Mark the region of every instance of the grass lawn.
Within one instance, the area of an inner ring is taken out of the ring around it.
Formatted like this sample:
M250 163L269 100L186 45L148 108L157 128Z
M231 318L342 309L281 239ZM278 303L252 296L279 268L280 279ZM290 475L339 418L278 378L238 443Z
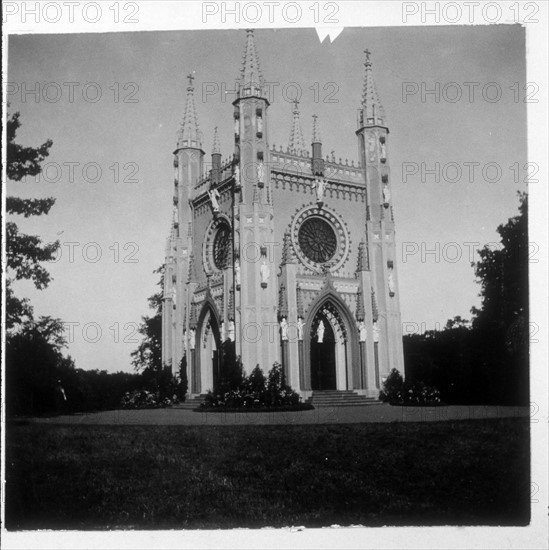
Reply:
M449 422L335 425L269 426L74 426L8 423L6 435L6 528L11 529L98 529L107 528L180 529L213 528L349 525L523 525L529 523L529 423L527 419L497 419Z

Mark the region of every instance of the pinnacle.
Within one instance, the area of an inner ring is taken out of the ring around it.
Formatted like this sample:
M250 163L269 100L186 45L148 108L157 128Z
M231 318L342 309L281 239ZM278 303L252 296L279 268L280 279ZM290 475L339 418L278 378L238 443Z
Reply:
M306 151L306 147L300 122L299 101L294 101L293 119L292 126L289 139L289 150L294 154L298 154Z
M261 89L264 83L264 81L255 44L253 29L247 29L246 44L242 60L242 64L240 80L240 84L244 89L249 88L253 89L257 88Z
M318 122L318 115L314 114L313 117L313 134L312 143L321 143L321 137Z
M194 99L194 86L193 81L195 78L192 73L187 76L188 79L186 103L184 116L178 135L178 147L193 147L202 148L201 135Z
M365 60L364 65L365 69L365 73L362 97L362 107L365 124L385 124L385 113L379 97L373 75L370 50L364 50L365 56Z
M219 154L221 153L219 141L218 130L218 129L217 125L214 129L214 136L212 154Z

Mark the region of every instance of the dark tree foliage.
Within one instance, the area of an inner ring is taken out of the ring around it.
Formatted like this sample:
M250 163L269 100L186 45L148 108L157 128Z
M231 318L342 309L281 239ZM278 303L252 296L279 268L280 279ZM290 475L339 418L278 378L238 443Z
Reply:
M471 323L459 317L449 320L443 331L429 331L421 335L407 335L404 339L404 349L407 379L422 381L438 388L444 401L454 403L527 404L529 397L528 381L529 349L528 270L529 257L528 234L528 203L526 194L519 194L519 213L497 228L501 241L501 246L497 248L487 246L479 251L479 261L471 264L480 285L481 308L471 308L473 316Z
M16 133L21 124L19 120L20 113L16 112L8 119L6 131L7 137L6 157L7 159L7 177L14 181L20 181L27 176L35 176L41 173L41 164L49 154L49 150L53 144L52 140L48 140L37 148L23 146L19 144L15 143Z
M49 273L40 263L52 260L59 246L59 242L44 244L39 236L27 235L19 232L17 224L9 220L6 224L6 251L7 261L6 294L6 326L9 330L27 318L32 318L32 308L28 299L15 297L12 286L13 281L22 279L31 280L37 289L45 289L51 280ZM41 162L48 156L52 141L48 140L38 148L26 147L15 143L16 132L21 125L18 112L7 120L7 149L6 153L7 163L6 169L8 178L14 181L19 181L28 175L38 175L41 171ZM48 214L55 201L55 198L37 199L24 199L17 197L6 197L6 211L8 215L18 215L26 217Z
M142 322L139 328L139 332L143 338L137 349L131 353L133 365L136 371L147 369L152 372L161 372L163 368L162 361L162 301L165 264L164 264L154 271L155 274L160 274L160 279L158 284L160 291L154 294L148 299L149 307L155 313L151 316L146 316L142 317Z

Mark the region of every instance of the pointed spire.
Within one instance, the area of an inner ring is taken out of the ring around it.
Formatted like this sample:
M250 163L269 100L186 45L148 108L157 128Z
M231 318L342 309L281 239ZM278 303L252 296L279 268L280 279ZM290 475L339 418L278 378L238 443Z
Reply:
M366 57L364 63L365 73L362 97L362 103L363 121L365 125L378 124L385 125L385 113L379 97L373 76L372 67L372 63L370 57L370 51L366 49L364 52Z
M295 100L294 103L293 115L293 119L292 126L289 139L289 148L292 153L297 154L305 152L306 147L300 122L299 100Z
M212 154L221 154L219 139L218 132L218 128L217 125L214 129L214 134L213 145Z
M244 92L244 95L257 95L261 94L264 81L255 44L253 29L246 29L247 34L245 50L243 56L240 80L241 89L250 90L249 93Z
M322 142L319 128L318 119L318 115L314 114L313 115L313 122L312 143L320 143Z
M191 147L202 148L201 134L194 100L194 87L193 83L194 77L192 73L187 76L188 80L186 104L184 116L178 135L178 148L187 147Z

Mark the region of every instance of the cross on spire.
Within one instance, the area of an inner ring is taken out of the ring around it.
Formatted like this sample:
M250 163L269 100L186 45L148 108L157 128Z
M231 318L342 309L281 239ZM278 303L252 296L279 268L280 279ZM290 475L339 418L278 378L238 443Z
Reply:
M188 86L194 88L193 83L193 81L195 78L192 72L187 75L188 81Z

